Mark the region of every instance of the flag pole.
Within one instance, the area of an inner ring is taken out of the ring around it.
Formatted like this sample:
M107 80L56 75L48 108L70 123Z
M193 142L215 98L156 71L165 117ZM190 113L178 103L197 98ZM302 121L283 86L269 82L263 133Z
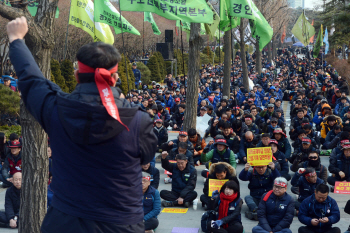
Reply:
M143 59L145 57L145 53L144 44L144 37L145 39L144 34L144 25L145 17L145 13L143 13L144 17L143 18Z
M123 51L124 56L125 60L125 69L127 80L128 92L130 91L129 82L128 73L127 60L126 62L127 58L125 52L124 38L123 33L124 35L123 28L122 17L122 13L120 5L120 0L119 1L119 6L120 14L121 30L122 37Z
M183 65L182 63L183 67L183 75L185 76L184 60L183 50L184 52L183 48L183 44L182 29L182 22L180 19L180 24L181 36L181 40L182 54L182 61Z
M68 18L67 27L66 36L64 50L64 55L63 53L64 57L64 61L66 58L67 47L68 39L68 30L69 24L70 14L71 4L71 0L70 1L70 5Z

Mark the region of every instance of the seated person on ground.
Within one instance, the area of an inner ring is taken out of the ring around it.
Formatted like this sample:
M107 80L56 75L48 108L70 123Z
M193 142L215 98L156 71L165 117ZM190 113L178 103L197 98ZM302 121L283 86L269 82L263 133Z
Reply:
M18 141L11 141L9 147L10 151L7 156L4 162L2 169L2 176L3 186L8 187L12 185L11 181L13 174L17 172L21 172L21 150L22 146L20 142Z
M186 155L180 154L177 155L176 158L177 163L169 163L166 152L163 152L161 162L164 169L172 173L172 190L170 191L166 190L162 190L160 193L161 198L165 200L162 202L162 206L168 207L177 206L183 206L188 208L193 201L197 197L197 193L194 190L196 185L197 177L197 172L195 168L189 164Z
M196 164L200 165L201 154L206 146L206 144L205 140L201 137L199 133L197 133L196 129L192 128L188 130L189 141L192 143L194 148L194 152L193 156L194 164Z
M291 177L289 174L289 168L288 163L285 157L284 152L283 154L280 150L279 152L279 145L276 139L271 139L269 143L269 145L271 148L273 155L273 156L276 160L279 163L280 167L279 171L281 176L287 179L288 182L291 178Z
M156 189L158 189L160 179L160 175L159 171L156 167L149 163L148 164L142 165L141 165L143 173L144 172L146 172L150 174L151 176L151 181L150 185Z
M193 155L194 154L187 149L188 147L187 143L183 142L180 142L177 148L173 148L169 153L169 160L175 160L177 154L182 154L186 155L188 162L189 160L190 165L194 166Z
M350 144L343 144L342 147L342 151L335 156L334 157L330 157L329 172L332 173L332 176L329 176L327 180L330 185L334 186L336 181L345 181L349 182L350 180Z
M158 139L158 141L157 148L160 153L161 151L161 149L160 148L162 144L168 141L168 134L167 130L163 125L163 121L162 119L159 119L155 120L155 128L154 126L153 130L156 135Z
M279 177L275 179L272 190L264 194L259 204L259 207L257 212L258 216L259 224L251 230L254 233L268 233L272 232L277 233L293 233L289 228L293 221L294 213L294 201L292 197L286 192L288 183L286 179L282 177Z
M210 202L209 209L218 211L218 217L216 221L212 222L208 222L207 228L209 232L218 233L229 233L233 232L238 233L243 233L243 226L241 220L241 210L243 201L240 197L240 193L238 184L234 181L228 181L220 188L220 194L217 190L214 191Z

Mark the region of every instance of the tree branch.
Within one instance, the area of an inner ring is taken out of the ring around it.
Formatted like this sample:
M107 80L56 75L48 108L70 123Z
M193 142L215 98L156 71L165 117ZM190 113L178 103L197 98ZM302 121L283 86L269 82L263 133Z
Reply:
M18 8L14 8L10 6L5 5L5 3L1 2L0 3L0 16L4 18L9 20L13 20L17 18L25 15L23 11L22 11Z

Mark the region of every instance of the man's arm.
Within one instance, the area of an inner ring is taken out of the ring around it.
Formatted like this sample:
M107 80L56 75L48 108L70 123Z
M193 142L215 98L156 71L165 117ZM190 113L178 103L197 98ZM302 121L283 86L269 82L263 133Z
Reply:
M266 203L263 199L266 194L264 195L263 195L259 204L257 213L259 221L259 224L262 228L268 232L272 232L272 230L267 220L266 215Z
M173 164L170 164L168 158L164 158L164 160L162 156L161 160L162 168L163 168L168 171L172 173L173 171Z
M201 158L202 162L207 162L211 160L213 156L214 150L213 148L212 150L207 153L203 153L201 154Z
M294 214L295 204L293 199L291 197L291 199L287 207L287 210L283 219L273 228L273 232L278 232L283 230L284 229L289 228L293 220Z
M236 161L235 155L231 149L230 154L229 160L231 165L231 166L235 168L235 170L237 166Z

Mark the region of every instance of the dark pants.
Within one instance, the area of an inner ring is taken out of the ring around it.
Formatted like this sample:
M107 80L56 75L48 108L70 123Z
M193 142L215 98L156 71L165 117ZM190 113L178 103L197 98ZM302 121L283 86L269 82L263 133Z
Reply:
M260 225L256 226L252 229L252 233L270 233L264 229L260 226L258 226ZM285 228L285 229L280 230L282 231L276 231L278 232L275 231L274 233L292 233L292 232L289 228Z
M9 223L9 219L7 219L7 217L4 211L0 211L0 223L3 223L1 224L4 228L5 224L7 227ZM16 222L18 223L18 221ZM18 224L17 225L18 228Z
M6 187L10 187L14 184L11 182L7 181L7 179L5 177L4 178L0 172L0 179L3 183L3 187L5 188ZM13 177L11 176L7 177L9 178Z
M193 156L194 165L195 163L196 165L197 161L200 161L201 157L200 155L199 155L197 156Z
M176 201L180 196L180 194L173 191L163 190L160 193L160 197L165 200L168 201ZM197 193L195 191L191 191L182 199L184 199L184 203L187 202L193 202L194 198L195 200L197 196Z
M200 201L202 202L202 206L204 204L208 206L209 206L209 204L211 199L212 198L204 194L203 193L200 197Z
M202 170L201 175L203 176L201 177L208 178L209 173L209 162L205 163L205 165L206 169ZM207 168L208 170L206 170Z
M146 232L148 230L153 230L157 228L159 224L159 222L157 218L152 218L148 219L148 220L144 222Z
M345 180L341 180L336 177L331 176L330 175L327 179L328 184L332 186L335 186L335 182L338 181L345 181L349 182L350 180L350 178L349 178Z
M243 227L241 223L239 222L233 222L228 225L228 228L224 229L221 225L220 228L221 229L217 229L211 228L211 222L208 222L207 228L208 230L208 232L219 233L242 233L243 231Z
M106 233L137 233L144 232L144 225L143 221L136 223L132 225L118 225L114 223L108 222L95 221L81 218L69 215L62 212L58 210L51 206L48 210L41 227L41 232L44 233Z
M311 227L307 226L303 226L298 229L298 233L316 233L316 231ZM323 230L322 233L341 233L340 229L338 227L334 227L332 228L328 228Z
M255 198L249 195L248 195L245 197L245 201L250 211L252 212L258 209L258 204L259 206L260 199Z

